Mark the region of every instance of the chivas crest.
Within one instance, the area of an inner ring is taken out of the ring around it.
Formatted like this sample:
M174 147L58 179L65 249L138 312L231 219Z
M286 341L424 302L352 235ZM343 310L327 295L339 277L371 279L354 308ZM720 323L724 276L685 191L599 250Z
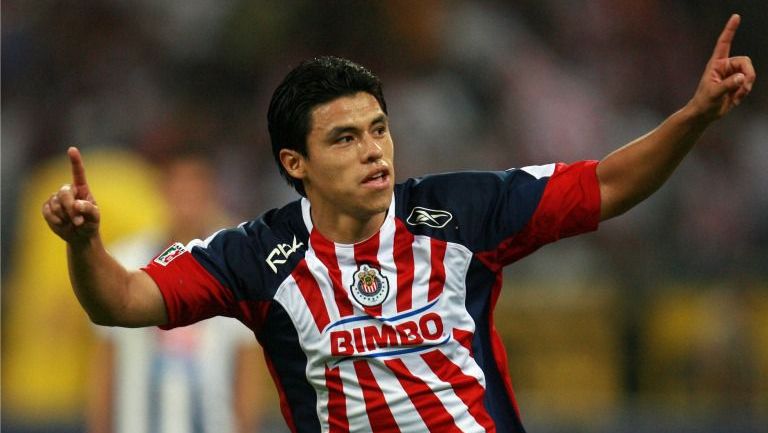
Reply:
M363 263L353 275L353 283L350 288L355 300L365 307L372 307L382 304L387 298L389 291L389 284L387 278L381 274L380 270Z

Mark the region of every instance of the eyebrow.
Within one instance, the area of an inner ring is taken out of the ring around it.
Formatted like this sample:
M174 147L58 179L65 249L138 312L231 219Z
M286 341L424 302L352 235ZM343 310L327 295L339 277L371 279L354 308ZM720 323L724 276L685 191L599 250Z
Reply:
M331 129L326 135L326 139L332 139L336 137L345 133L355 133L360 130L356 126L346 125L341 125ZM387 124L387 118L385 114L381 114L373 119L370 123L371 126L380 123Z

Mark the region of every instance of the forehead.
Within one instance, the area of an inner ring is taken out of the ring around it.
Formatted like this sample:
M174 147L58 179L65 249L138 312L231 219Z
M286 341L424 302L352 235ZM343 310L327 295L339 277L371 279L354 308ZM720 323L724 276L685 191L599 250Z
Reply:
M317 130L322 131L326 131L341 125L364 125L370 122L374 119L384 114L378 102L374 96L366 92L359 92L353 95L340 97L324 104L319 105L312 110L311 115L311 131Z

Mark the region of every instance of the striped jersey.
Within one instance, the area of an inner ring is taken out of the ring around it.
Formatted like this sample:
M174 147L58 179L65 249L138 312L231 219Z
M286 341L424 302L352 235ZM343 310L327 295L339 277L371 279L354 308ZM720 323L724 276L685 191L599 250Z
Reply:
M600 200L595 160L566 165L561 163L495 172L468 172L428 175L398 184L382 227L373 237L356 244L334 243L313 227L308 199L303 198L241 225L183 245L175 243L143 268L158 284L165 300L169 321L163 328L182 326L216 315L235 317L252 329L263 348L281 399L281 410L292 432L524 432L508 372L505 352L493 324L493 310L502 286L502 267L557 239L596 229L599 220Z

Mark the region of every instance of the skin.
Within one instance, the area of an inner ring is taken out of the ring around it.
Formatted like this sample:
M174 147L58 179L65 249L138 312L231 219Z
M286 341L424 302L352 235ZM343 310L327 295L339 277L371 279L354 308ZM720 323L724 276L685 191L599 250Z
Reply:
M293 150L283 149L280 154L281 162L290 175L303 181L307 196L310 201L313 223L322 234L341 243L352 243L366 239L374 234L382 224L391 200L394 186L393 145L386 116L372 95L362 92L351 96L339 98L315 108L311 115L311 127L307 137L307 157ZM371 179L376 175L382 175L377 179Z
M743 56L730 57L730 49L741 18L735 14L730 17L717 42L692 99L680 110L668 118L654 130L606 156L599 164L597 170L601 194L601 219L604 220L622 214L657 190L669 177L708 126L714 121L726 115L750 93L756 78L755 70L749 57Z
M307 157L289 150L281 151L280 159L289 174L303 181L312 206L312 220L319 231L336 242L348 243L366 240L381 226L391 200L394 175L392 163L393 147L385 116L371 94L359 93L315 107L312 113L312 127L307 138ZM728 21L718 40L693 97L682 109L672 115L654 130L606 156L597 166L601 197L601 218L605 220L621 214L655 192L671 174L709 124L727 114L745 98L752 89L756 75L750 59L744 56L730 57L730 48L740 21L739 15L732 15ZM43 204L43 215L53 232L67 242L70 276L77 297L94 322L107 325L140 326L164 324L167 319L164 304L157 285L148 275L140 271L128 271L110 257L104 248L99 235L99 212L85 177L85 171L79 151L73 147L68 152L72 167L73 183L65 185ZM375 181L366 180L375 173L385 173L384 177Z

